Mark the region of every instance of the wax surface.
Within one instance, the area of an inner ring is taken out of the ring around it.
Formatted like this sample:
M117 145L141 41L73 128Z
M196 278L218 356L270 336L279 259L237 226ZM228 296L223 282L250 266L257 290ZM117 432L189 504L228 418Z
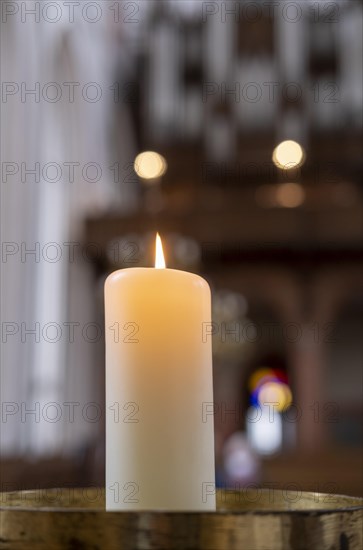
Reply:
M209 287L205 280L195 274L169 269L131 268L117 271L109 276L105 285L106 334L106 509L111 510L215 510L215 500L210 487L214 482L214 441L213 416L202 414L213 401L211 339L202 335L206 324L211 322L211 300Z

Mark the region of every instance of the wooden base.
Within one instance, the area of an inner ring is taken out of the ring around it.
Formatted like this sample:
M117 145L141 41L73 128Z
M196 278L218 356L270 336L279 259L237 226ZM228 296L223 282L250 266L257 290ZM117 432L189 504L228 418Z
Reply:
M217 512L202 513L143 512L105 512L104 490L93 488L84 489L62 488L6 493L1 493L1 522L0 547L5 550L41 550L75 549L94 550L176 549L245 550L325 550L360 550L363 546L363 499L337 495L265 489L234 491L219 490L217 496Z

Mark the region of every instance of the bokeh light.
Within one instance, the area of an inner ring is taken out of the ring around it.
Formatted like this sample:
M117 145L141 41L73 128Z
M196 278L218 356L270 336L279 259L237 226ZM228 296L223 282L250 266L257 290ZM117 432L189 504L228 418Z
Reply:
M226 441L223 449L224 465L228 480L235 482L247 482L253 480L257 473L259 466L259 462L246 436L243 432L234 432Z
M253 406L258 407L262 407L269 403L274 403L274 407L277 411L282 412L286 410L291 406L293 399L292 392L289 386L287 374L281 369L277 368L260 367L260 368L253 372L249 378L248 382L248 386L250 393L250 401Z
M253 372L249 379L248 383L248 387L252 393L261 383L261 381L266 379L266 377L270 377L271 379L275 379L275 377L273 369L265 367L264 369L263 367Z
M256 188L255 199L257 204L262 208L274 208L278 207L283 208L295 208L300 206L305 202L306 194L303 186L297 183L280 183L282 184L270 185L265 184Z
M143 179L148 180L156 180L165 174L167 170L167 163L164 157L156 152L150 151L146 151L137 155L134 164L134 169L138 176Z
M300 144L292 140L287 140L282 142L275 148L273 152L272 159L274 163L277 167L281 169L288 170L294 168L303 164L305 155L303 149Z
M294 208L300 206L304 203L305 199L305 192L303 188L300 184L294 183L284 183L277 186L276 191L276 201L278 206L288 208Z
M268 404L273 404L277 411L282 412L288 409L292 402L292 393L288 385L284 383L277 381L270 381L265 383L260 387L258 395L258 401L261 406Z
M282 422L281 415L276 411L271 418L271 412L268 406L263 406L258 408L254 407L250 407L247 412L246 423L248 439L253 449L260 455L272 455L280 451L282 444L282 439L283 435L282 430Z

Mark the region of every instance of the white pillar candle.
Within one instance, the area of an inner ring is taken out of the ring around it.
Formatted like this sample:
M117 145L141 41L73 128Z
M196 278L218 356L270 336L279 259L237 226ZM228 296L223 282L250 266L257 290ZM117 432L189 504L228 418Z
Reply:
M209 331L204 329L211 323L211 300L209 286L205 280L194 274L166 268L161 258L158 268L129 268L114 272L107 278L105 286L106 338L106 510L183 510L198 511L215 510L214 483L214 444L213 415L205 413L211 410L213 400L211 340L203 336Z

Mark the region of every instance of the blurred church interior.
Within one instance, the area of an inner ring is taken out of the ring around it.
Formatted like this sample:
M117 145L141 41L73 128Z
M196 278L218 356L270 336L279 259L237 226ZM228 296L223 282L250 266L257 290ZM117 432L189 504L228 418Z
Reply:
M103 282L114 269L153 265L155 232L161 233L168 267L202 274L211 285L213 298L214 408L217 478L219 486L260 485L363 495L362 460L362 183L362 5L361 1L309 2L216 2L156 0L144 2L102 2L102 17L93 25L76 14L72 23L65 12L55 25L12 16L2 24L7 47L2 49L3 81L25 83L30 89L40 82L40 102L15 92L7 97L3 124L12 130L3 138L2 159L19 167L17 175L7 172L2 194L10 206L2 213L3 241L15 244L3 257L3 320L19 328L3 336L2 399L6 404L2 430L2 490L65 485L100 485L104 483L104 359ZM46 83L58 82L62 96L57 102L48 101ZM264 397L277 404L271 421L270 410L261 405ZM75 82L73 102L64 83ZM56 164L61 167L59 180L51 172Z

